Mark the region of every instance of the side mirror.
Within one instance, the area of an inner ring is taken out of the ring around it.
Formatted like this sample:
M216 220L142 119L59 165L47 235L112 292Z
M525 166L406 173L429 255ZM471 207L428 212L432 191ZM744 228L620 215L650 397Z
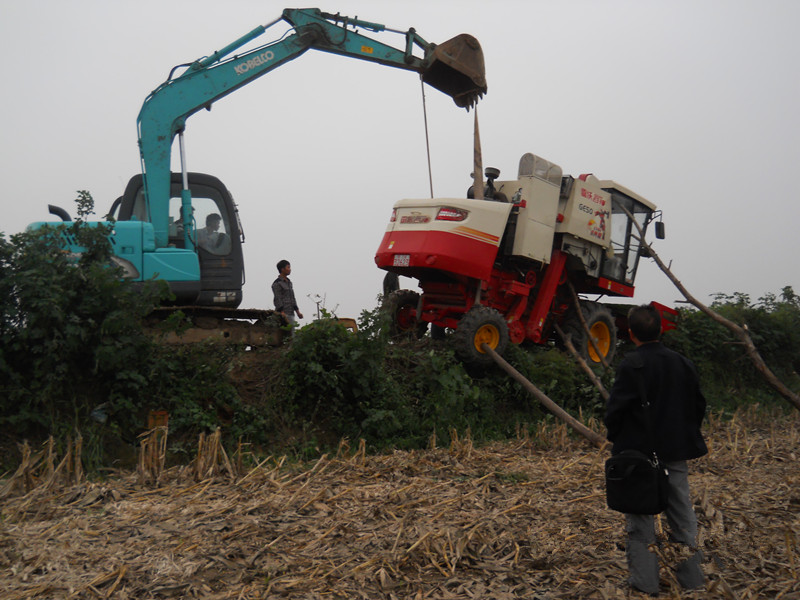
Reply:
M665 225L663 221L656 221L655 224L655 235L657 239L665 239Z

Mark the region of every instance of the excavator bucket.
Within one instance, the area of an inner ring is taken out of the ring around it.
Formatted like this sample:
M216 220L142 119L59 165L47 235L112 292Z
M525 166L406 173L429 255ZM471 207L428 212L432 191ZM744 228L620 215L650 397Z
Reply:
M428 65L421 75L424 82L452 97L457 106L469 109L487 92L484 57L481 47L477 39L467 34L461 34L443 43L436 45L428 57Z

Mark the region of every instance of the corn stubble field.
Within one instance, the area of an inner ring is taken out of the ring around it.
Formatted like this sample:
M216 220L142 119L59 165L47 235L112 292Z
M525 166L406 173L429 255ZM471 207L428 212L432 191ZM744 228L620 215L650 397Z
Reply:
M447 448L369 456L362 447L341 444L339 452L302 467L271 457L254 467L242 467L241 450L226 455L215 435L201 441L192 465L160 470L164 431L154 431L142 450L139 469L101 482L86 482L69 454L57 460L47 449L27 455L16 474L0 482L0 596L6 600L30 598L149 598L468 599L639 598L625 583L623 517L605 508L602 468L606 454L570 437L563 427L541 427L537 435L478 448L467 438L457 439ZM680 549L664 541L657 550L662 557L662 598L800 598L800 462L800 419L797 414L768 418L749 411L727 422L713 416L706 428L711 454L694 462L691 479L708 582L706 589L681 596L670 567L680 560Z

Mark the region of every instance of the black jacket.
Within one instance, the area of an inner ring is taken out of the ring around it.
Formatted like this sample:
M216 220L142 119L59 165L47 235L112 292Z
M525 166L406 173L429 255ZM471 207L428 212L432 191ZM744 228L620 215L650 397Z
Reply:
M629 448L647 452L654 447L661 460L668 462L695 458L705 455L708 451L700 430L706 407L706 401L700 389L698 377L693 364L680 354L669 349L659 342L644 343L626 356L620 364L607 406L605 421L608 439L613 443L612 455ZM644 377L645 391L650 404L649 413L652 420L654 440L650 440L644 416L638 377Z

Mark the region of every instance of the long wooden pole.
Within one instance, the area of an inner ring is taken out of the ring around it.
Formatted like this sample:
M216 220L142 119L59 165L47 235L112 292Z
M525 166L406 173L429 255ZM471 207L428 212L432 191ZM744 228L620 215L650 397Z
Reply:
M692 296L652 248L645 240L642 228L627 208L621 207L632 221L638 232L638 240L649 257L654 259L656 263L689 303L693 305L713 320L727 328L741 341L745 348L746 353L757 369L774 389L797 409L800 410L800 397L779 380L775 374L768 367L758 351L747 330L716 312Z
M578 363L580 367L600 393L606 402L609 398L609 394L599 377L595 374L577 350L571 340L571 336L565 333L557 323L554 327L569 351ZM603 357L598 351L598 355Z
M595 446L602 449L608 444L607 440L601 435L585 426L555 403L551 399L506 361L496 352L484 342L482 349L491 356L494 361L513 378L517 381L530 393L551 413L579 434L591 442Z

